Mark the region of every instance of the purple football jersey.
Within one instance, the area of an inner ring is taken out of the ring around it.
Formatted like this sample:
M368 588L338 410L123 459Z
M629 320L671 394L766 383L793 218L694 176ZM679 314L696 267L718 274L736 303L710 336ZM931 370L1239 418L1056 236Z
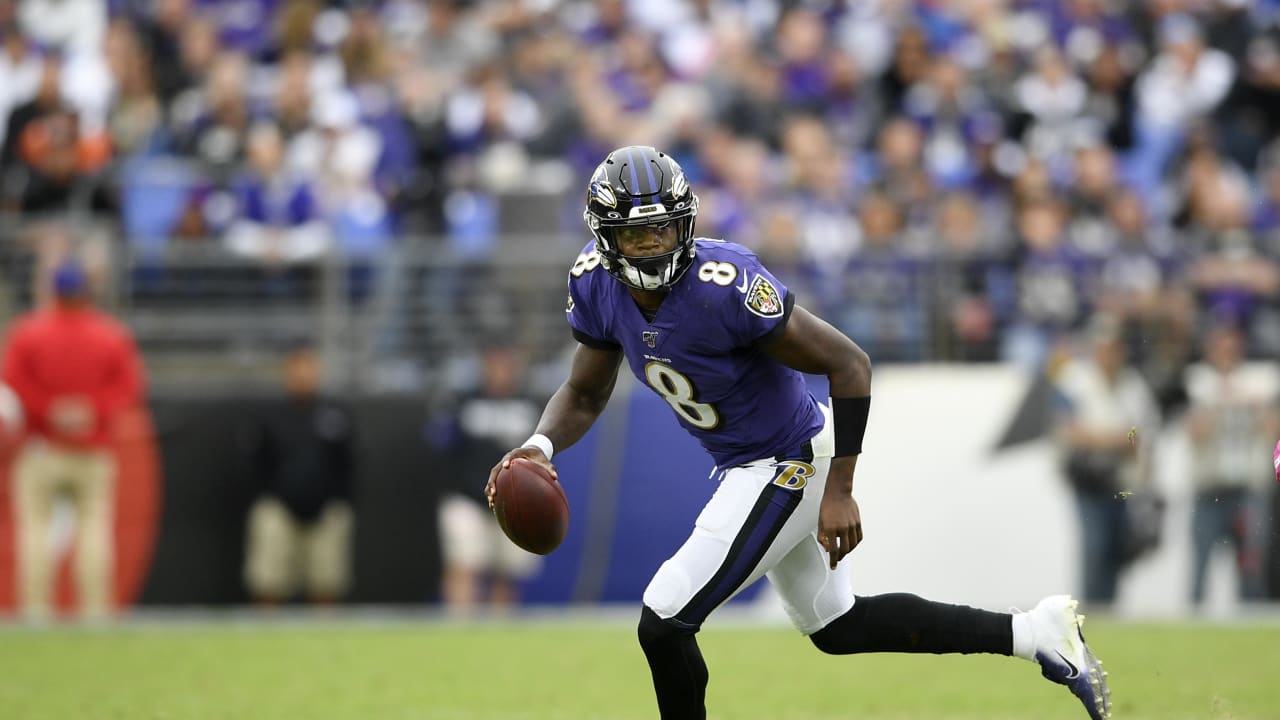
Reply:
M722 468L796 451L822 427L823 417L816 399L810 394L801 373L771 359L760 347L760 341L784 328L794 301L786 287L764 268L754 254L738 244L698 238L693 265L674 286L650 323L631 297L628 288L599 267L599 257L588 244L570 271L567 317L577 340L591 347L622 349L634 375L671 406L682 426L694 435Z

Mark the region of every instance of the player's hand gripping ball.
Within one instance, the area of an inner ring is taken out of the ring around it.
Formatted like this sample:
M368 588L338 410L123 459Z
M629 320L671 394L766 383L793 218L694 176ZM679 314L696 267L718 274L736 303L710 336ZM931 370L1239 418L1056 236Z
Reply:
M546 555L558 547L565 537L569 523L569 509L566 496L561 486L543 466L523 458L513 458L508 466L499 471L494 484L493 511L504 533L518 546L535 554Z

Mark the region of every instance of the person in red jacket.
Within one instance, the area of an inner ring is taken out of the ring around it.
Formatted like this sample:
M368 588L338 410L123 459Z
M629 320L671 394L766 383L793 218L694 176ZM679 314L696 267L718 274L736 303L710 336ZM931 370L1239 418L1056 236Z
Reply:
M112 611L114 556L112 527L116 469L111 444L114 419L140 401L144 382L141 358L130 332L112 317L91 307L88 277L81 266L70 260L56 268L53 278L53 304L16 318L5 341L0 376L19 398L25 419L25 436L12 471L18 554L19 607L30 620L49 618L56 558L51 543L51 526L57 501L64 497L74 505L76 521L75 572L81 612L88 618L104 617Z

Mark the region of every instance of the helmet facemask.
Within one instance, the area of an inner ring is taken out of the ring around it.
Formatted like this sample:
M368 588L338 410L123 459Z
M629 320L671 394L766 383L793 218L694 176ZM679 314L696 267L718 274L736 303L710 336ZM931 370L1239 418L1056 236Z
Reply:
M692 264L695 253L693 229L697 208L697 197L691 195L686 207L675 213L663 214L637 221L602 219L588 211L583 215L596 240L596 250L601 259L601 266L611 275L629 287L642 290L668 291L683 275ZM652 255L625 255L622 251L628 231L647 229L659 234L664 234L671 228L672 246Z

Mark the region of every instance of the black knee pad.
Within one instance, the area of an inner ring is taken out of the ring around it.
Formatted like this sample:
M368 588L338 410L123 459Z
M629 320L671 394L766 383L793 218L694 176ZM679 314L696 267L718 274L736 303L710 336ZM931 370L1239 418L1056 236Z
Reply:
M646 605L642 610L637 630L639 641L642 647L648 648L660 644L664 641L685 636L691 636L697 632L697 628L690 628L674 620L664 620Z

